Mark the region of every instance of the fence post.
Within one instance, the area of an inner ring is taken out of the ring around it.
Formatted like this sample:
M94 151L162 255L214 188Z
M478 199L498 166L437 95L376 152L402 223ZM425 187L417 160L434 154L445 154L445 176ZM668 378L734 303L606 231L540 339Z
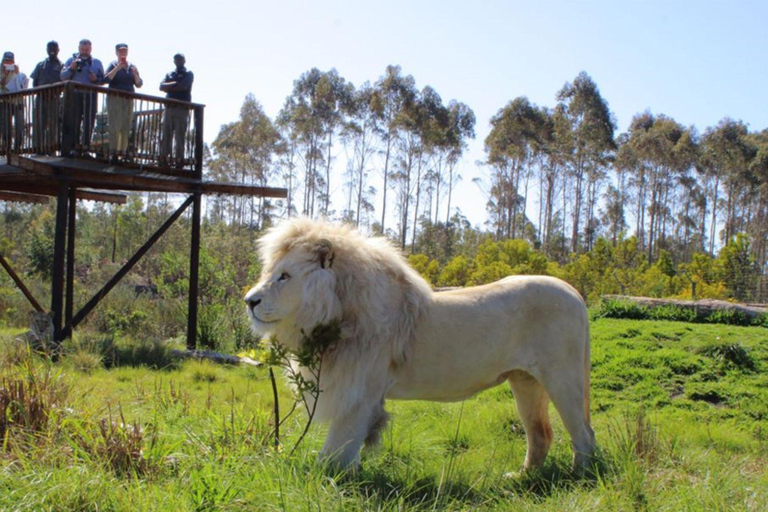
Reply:
M194 172L197 179L202 179L203 155L203 123L204 119L203 115L204 111L202 106L196 106L194 108L195 140L194 156L195 162Z
M61 156L68 157L75 151L79 129L76 108L76 99L75 82L68 81L65 86L63 95L62 108L61 145Z

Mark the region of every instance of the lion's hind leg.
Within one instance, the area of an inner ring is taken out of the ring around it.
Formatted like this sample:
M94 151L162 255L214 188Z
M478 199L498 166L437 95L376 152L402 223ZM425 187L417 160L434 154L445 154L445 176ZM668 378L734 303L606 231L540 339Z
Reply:
M526 433L527 443L527 451L523 467L524 471L541 466L549 450L553 437L553 432L550 422L548 412L549 396L544 386L528 373L521 371L513 371L507 379L515 399L519 415Z
M381 434L389 419L389 414L384 409L384 402L382 400L378 408L374 410L371 416L368 432L364 442L365 447L372 447L378 445L381 440Z
M587 468L591 463L596 444L594 432L590 425L589 419L585 406L585 381L583 373L576 367L562 372L556 376L544 376L548 392L571 438L573 453L573 466L575 470L581 471Z

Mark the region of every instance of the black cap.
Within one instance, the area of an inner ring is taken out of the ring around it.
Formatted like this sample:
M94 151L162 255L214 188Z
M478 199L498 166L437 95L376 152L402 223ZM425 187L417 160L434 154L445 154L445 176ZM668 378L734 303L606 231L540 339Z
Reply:
M184 54L180 53L176 53L173 58L175 59L178 58L185 59L185 58Z
M1 60L15 60L15 58L14 53L10 51L6 51L3 55L3 59Z
M120 43L115 46L116 51L123 48L127 49L128 47L128 45L124 43Z
M47 47L59 47L59 44L54 40L47 42Z

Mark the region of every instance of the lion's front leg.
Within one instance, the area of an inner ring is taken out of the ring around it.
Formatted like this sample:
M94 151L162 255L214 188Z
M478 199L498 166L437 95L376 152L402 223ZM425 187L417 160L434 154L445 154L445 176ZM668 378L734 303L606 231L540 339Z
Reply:
M359 404L344 414L331 420L327 436L323 447L320 453L320 460L329 462L335 469L358 469L360 464L360 450L363 444L372 435L371 428L376 429L375 435L381 427L383 411L382 401L377 401L372 404Z

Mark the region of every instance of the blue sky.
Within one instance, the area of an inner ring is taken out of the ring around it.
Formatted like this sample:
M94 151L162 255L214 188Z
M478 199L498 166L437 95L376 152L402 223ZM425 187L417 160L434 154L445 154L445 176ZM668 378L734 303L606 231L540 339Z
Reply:
M13 50L21 70L29 73L43 57L47 40L57 39L64 58L76 50L78 40L86 36L94 42L94 56L107 63L114 57L114 45L120 41L130 45L130 57L146 80L142 93L159 94L157 85L172 66L172 55L178 51L186 54L188 67L196 74L193 101L205 104L205 140L212 141L221 125L236 120L244 97L252 92L273 119L292 90L293 81L310 68L335 69L354 85L377 80L388 64L397 64L414 77L419 88L430 84L448 103L452 98L470 105L477 117L476 135L461 166L463 180L458 206L475 223L483 222L485 198L471 178L483 176L475 161L481 160L490 117L515 97L525 96L538 105L554 106L556 92L583 69L594 79L615 115L619 133L625 131L634 115L647 109L703 131L726 116L743 121L756 131L768 128L768 58L768 2L746 1L501 1L302 1L253 1L233 0L173 2L152 1L65 3L41 0L6 2L0 34L0 51Z

